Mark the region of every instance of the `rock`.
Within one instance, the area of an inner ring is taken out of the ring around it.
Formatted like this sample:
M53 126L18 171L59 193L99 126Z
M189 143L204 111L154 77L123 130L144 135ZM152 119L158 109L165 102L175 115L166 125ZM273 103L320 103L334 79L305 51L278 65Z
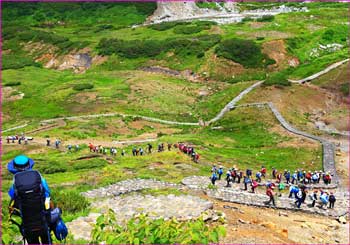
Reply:
M279 216L283 216L288 217L288 214L283 212L279 212Z
M248 222L247 222L242 219L238 219L239 222L243 224L248 224Z
M347 222L345 217L344 216L340 216L338 219L338 221L342 224L346 224Z

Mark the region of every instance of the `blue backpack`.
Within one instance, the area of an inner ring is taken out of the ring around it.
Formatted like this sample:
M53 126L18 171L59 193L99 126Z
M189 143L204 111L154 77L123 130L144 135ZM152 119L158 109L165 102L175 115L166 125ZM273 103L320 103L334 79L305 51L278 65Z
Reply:
M218 171L218 174L223 174L223 169L221 167Z
M51 211L50 229L53 230L54 233L57 240L61 241L65 239L67 237L68 233L68 229L63 221L61 217L62 211L58 208L56 208Z

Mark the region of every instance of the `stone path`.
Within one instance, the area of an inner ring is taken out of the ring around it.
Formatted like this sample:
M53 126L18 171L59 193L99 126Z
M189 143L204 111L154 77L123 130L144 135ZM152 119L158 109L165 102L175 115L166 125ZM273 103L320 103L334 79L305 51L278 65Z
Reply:
M203 176L192 176L184 179L182 183L188 187L194 189L200 189L205 190L206 194L211 197L224 201L255 206L260 207L270 207L263 202L268 201L268 198L265 193L265 187L262 191L258 189L257 192L259 193L251 193L243 190L244 187L243 184L232 184L231 187L225 187L226 183L226 180L217 181L217 190L212 190L207 188L210 183L209 177ZM287 197L277 197L276 200L277 200L276 204L278 209L283 209L287 210L300 211L308 213L317 214L328 216L337 217L341 216L347 213L348 211L347 207L349 207L349 193L337 190L338 191L334 191L337 199L334 209L322 209L318 207L318 203L314 208L307 206L312 203L307 196L306 203L308 205L302 204L301 209L295 208L294 200Z
M82 193L85 197L90 198L100 198L118 196L120 195L145 189L154 189L175 188L179 188L184 187L177 184L160 181L151 179L142 179L136 178L138 179L130 179L123 181L104 187L103 187Z
M284 128L292 133L306 137L310 139L318 141L322 144L323 148L323 167L324 171L329 172L333 177L333 182L337 184L341 183L340 182L340 179L336 173L334 153L335 152L335 148L334 144L324 139L307 133L296 129L289 124L280 113L277 109L272 102L260 102L262 103L242 104L244 105L235 106L230 109L233 109L238 107L259 106L257 107L267 106L270 108L276 118Z
M239 95L234 98L227 104L225 106L214 118L205 123L205 125L209 125L221 119L224 115L226 113L232 109L238 101L242 99L244 95L248 94L249 92L258 86L259 86L265 81L260 81L255 83L241 92Z
M308 77L298 80L288 80L293 83L298 83L302 84L303 83L308 82L317 78L323 75L336 68L349 61L350 59L345 59L345 60L337 62L329 66L323 70Z
M147 213L150 218L161 218L168 219L174 217L180 220L185 220L196 219L201 216L206 220L218 220L219 214L212 210L213 206L212 202L200 198L196 196L186 195L181 195L177 196L173 194L156 196L148 195L141 195L137 193L129 193L144 189L184 188L184 186L176 184L147 179L130 179L105 187L89 191L81 194L89 198L100 198L93 201L91 207L96 211L90 214L86 217L80 217L66 224L75 239L81 239L90 240L91 232L97 219L101 214L106 213L110 208L114 211L117 219L117 223L120 225L135 215L142 213ZM131 195L120 196L128 193Z

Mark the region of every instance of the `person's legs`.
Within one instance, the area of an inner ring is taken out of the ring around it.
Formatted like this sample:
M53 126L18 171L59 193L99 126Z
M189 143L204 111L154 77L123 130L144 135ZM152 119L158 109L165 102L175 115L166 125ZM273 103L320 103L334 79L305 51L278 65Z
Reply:
M315 202L316 202L314 199L311 206L314 207L315 206Z

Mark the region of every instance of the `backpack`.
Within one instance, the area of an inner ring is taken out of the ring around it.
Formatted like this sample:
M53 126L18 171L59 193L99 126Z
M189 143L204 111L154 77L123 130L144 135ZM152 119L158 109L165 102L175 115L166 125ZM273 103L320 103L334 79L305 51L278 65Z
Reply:
M336 199L334 195L330 195L329 198L330 203L331 202L335 202L336 200Z
M45 193L44 189L42 185L42 181L41 176L38 171L32 170L20 172L14 175L15 204L18 206L21 214L23 229L27 232L43 231L48 229L47 219L45 209Z
M302 196L302 191L299 190L297 194L296 195L298 199L301 199L303 195Z
M223 170L224 169L220 168L219 167L218 174L223 174Z

